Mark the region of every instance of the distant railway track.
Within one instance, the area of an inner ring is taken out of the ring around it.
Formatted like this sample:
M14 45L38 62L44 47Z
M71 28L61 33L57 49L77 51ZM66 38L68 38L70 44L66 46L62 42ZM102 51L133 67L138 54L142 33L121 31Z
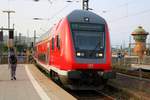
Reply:
M122 73L117 73L116 78L117 79L110 80L109 85L110 85L123 91L124 91L124 93L128 95L129 99L131 98L135 98L135 100L150 100L146 98L149 98L150 89L149 85L150 87L150 79L139 77L135 76ZM124 100L129 100L127 99L126 99ZM144 99L141 99L142 98Z
M139 80L146 81L150 82L150 78L145 78L144 76L140 77L137 73L136 75L134 74L122 73L117 73L117 75L119 75L131 78Z

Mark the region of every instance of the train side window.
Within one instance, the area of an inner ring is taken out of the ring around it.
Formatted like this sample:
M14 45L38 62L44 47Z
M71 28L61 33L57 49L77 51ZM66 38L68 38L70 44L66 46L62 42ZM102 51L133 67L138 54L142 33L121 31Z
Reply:
M60 49L60 38L58 34L56 38L57 38L57 48Z
M52 37L52 50L54 50L54 37Z

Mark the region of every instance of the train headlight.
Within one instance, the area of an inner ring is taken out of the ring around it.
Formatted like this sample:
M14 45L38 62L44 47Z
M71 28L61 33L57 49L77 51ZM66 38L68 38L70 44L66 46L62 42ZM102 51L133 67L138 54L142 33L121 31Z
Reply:
M96 57L102 57L104 55L101 53L96 53Z
M104 55L101 53L99 53L98 56L101 57Z
M76 53L77 56L81 56L81 53L79 52Z
M83 53L77 52L76 55L79 56L85 56L85 54Z

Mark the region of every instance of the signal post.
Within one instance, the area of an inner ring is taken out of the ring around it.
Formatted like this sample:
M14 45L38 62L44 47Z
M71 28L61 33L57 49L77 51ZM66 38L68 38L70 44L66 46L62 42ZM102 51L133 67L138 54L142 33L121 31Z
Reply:
M2 54L2 50L3 46L2 48L3 40L4 37L2 36L4 35L3 31L5 30L9 32L9 38L7 44L8 48L10 48L14 46L14 39L13 41L14 37L14 29L6 28L2 28L4 27L0 28L0 63L2 63L2 59L1 61L3 55Z
M3 42L3 30L5 30L9 31L9 35L8 44L7 43L8 47L9 48L14 46L13 40L14 38L14 29L6 28L0 28L1 32L0 30L0 42Z

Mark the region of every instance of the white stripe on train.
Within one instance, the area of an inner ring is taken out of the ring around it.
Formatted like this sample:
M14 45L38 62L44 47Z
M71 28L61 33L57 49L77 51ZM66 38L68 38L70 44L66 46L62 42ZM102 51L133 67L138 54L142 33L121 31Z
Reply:
M48 71L52 70L56 72L60 75L68 76L67 75L68 71L60 70L60 69L55 67L51 65L47 65L43 64L40 62L35 58L36 62L40 65L45 69Z

